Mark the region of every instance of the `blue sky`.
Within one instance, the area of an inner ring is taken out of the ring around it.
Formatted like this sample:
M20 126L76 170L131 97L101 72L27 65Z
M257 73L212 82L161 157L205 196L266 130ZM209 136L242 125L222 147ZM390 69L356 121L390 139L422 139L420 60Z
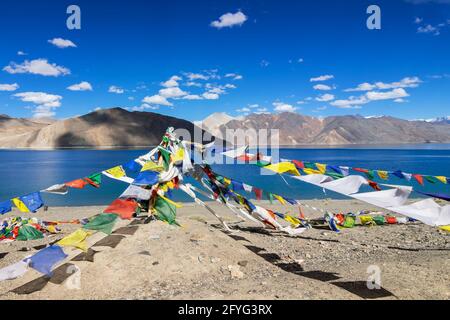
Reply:
M0 25L2 44L0 51L0 113L18 117L49 116L64 118L87 113L98 108L120 107L136 110L152 111L191 120L200 120L214 112L226 112L234 116L257 112L272 112L291 111L314 116L360 114L365 116L388 115L409 119L424 119L449 115L450 89L450 0L330 1L319 0L311 1L139 1L24 1L0 2ZM66 9L71 3L81 7L81 30L68 30L66 26ZM366 8L375 3L381 8L381 30L368 30Z

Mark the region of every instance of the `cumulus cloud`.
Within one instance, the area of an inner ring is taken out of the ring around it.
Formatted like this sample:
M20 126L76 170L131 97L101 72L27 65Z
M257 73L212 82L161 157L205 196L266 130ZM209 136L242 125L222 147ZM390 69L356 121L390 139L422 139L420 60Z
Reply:
M202 94L202 96L204 99L211 100L215 100L219 99L219 94L210 92L206 92Z
M209 80L211 76L198 73L193 73L189 72L191 73L185 73L185 75L190 81L197 80Z
M334 101L329 104L331 105L340 108L348 109L355 108L360 108L360 106L369 102L369 100L364 96L358 97L354 97L352 96L347 99L337 100Z
M25 60L22 64L18 64L12 61L8 66L4 66L3 70L11 74L20 74L27 73L40 75L47 76L54 76L56 77L62 75L66 75L70 74L70 70L62 66L57 66L59 65L49 63L47 59L36 59L31 61Z
M168 80L160 84L163 86L168 88L173 87L177 87L179 86L178 81L181 81L182 79L181 77L174 75L176 76L173 76Z
M23 51L19 51L18 50L17 55L22 56L24 56L28 54Z
M419 86L422 81L417 77L405 77L399 81L390 83L378 82L372 84L367 82L359 84L356 88L352 88L344 90L345 92L362 91L370 91L376 89L383 90L399 88L415 88Z
M173 104L168 101L165 97L158 95L154 95L152 96L147 96L141 101L144 103L146 103L152 105L152 104L156 105L173 106Z
M240 113L247 113L251 112L251 109L246 107L243 108L235 110Z
M239 80L243 79L243 76L235 73L229 73L224 76L227 78L232 78L234 80Z
M0 91L14 91L18 89L19 87L20 86L16 83L12 84L0 84Z
M396 88L398 89L394 89L391 91L383 92L371 91L366 94L366 97L370 100L374 101L375 100L384 100L395 99L407 97L410 95L402 88Z
M222 15L219 19L212 22L211 21L211 26L220 29L226 27L240 26L248 19L246 15L240 11L239 11L235 13L227 13Z
M71 41L66 39L58 38L53 38L55 39L48 40L48 42L59 48L78 47Z
M142 111L140 112L147 110L156 110L160 108L158 106L154 106L144 103L139 106L135 106L127 109L133 111Z
M182 90L178 87L170 87L168 88L167 88L159 90L159 95L165 98L176 98L184 96L188 94L188 93Z
M321 75L321 76L313 78L310 79L310 82L313 82L326 81L334 78L334 75Z
M187 100L200 100L204 99L200 96L195 94L189 94L187 95L182 97L182 99Z
M109 87L108 92L111 93L122 94L124 93L124 89L120 87L113 85Z
M74 91L91 91L93 90L92 86L89 82L85 81L83 81L78 84L74 84L66 88L69 90Z
M35 109L33 111L33 116L37 118L47 117L51 117L55 115L54 109L61 106L61 102L62 96L40 92L25 92L14 94L14 97L18 98L24 102L30 102L36 105Z
M433 26L429 24L428 24L424 26L419 26L417 29L417 33L424 33L426 34L431 33L434 35L440 35L440 31L438 27Z
M190 82L186 82L185 85L185 86L190 87L202 87L202 85L203 84L192 81L188 81Z
M318 84L312 87L316 90L317 90L328 91L326 90L330 90L334 89L330 86L322 84Z
M281 102L274 102L273 105L275 107L274 110L276 112L294 112L298 109L297 108L289 104Z
M318 96L316 99L316 101L322 102L326 102L329 101L334 100L335 96L331 94L325 94Z

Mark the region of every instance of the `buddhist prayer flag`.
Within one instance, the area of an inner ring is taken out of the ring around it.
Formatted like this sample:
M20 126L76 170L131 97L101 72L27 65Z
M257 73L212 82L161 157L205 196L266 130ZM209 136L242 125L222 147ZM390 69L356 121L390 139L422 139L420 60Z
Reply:
M113 213L118 214L121 218L122 219L131 219L133 216L137 211L138 205L136 201L132 199L125 199L127 200L119 199L115 199L104 211L104 213Z
M122 166L121 165L109 169L105 171L107 173L113 177L116 178L120 178L126 176L126 174Z
M66 186L77 189L82 189L89 183L83 179L78 179L76 180L75 180L65 183Z
M436 176L435 178L441 182L445 184L447 184L447 178L444 176Z
M12 204L11 200L6 200L8 201L1 202L0 205L0 214L4 214L10 212L12 209Z
M84 229L100 231L108 235L111 234L113 228L117 219L118 219L118 215L116 214L99 214L93 218L86 224L83 227Z
M67 256L63 251L61 247L57 245L53 245L41 250L31 257L29 258L31 267L39 272L49 276L53 275L52 274L52 270L53 266L59 262L67 257Z
M130 171L131 172L139 172L141 170L142 166L134 160L132 160L122 165L122 167L126 170Z
M87 238L91 233L92 232L88 232L83 229L79 229L57 242L58 245L63 246L69 246L77 248L82 250L86 252L87 250L87 244L86 240Z
M413 174L412 176L414 177L419 184L424 185L423 177L421 175L417 174Z
M341 171L341 172L344 176L348 176L349 174L350 168L348 167L343 166L339 166L339 168Z
M389 176L388 172L386 171L382 171L378 170L377 173L380 178L384 180L388 180Z
M302 161L292 160L292 161L297 168L301 169L305 168L304 163Z
M146 171L153 171L160 172L164 170L164 166L157 164L152 161L147 161L143 166L141 170L141 172Z
M262 190L257 188L253 188L253 190L255 194L257 200L261 200L262 198Z
M325 174L327 169L327 165L325 164L315 163L317 164L315 164L318 170L321 174Z
M176 207L163 199L164 198L158 197L157 198L155 202L154 209L156 211L156 215L158 219L166 222L170 224L174 224L179 225L176 221Z
M244 183L242 184L245 191L250 193L251 192L252 192L253 187L247 184Z
M35 212L40 208L43 206L43 202L39 192L35 192L27 195L12 199L13 202L16 207L22 212Z
M153 185L159 182L159 173L154 171L142 171L144 172L140 172L133 182L133 184L138 185Z
M40 239L44 238L44 237L43 233L32 226L27 224L25 224L19 228L18 234L16 240L20 241L24 241Z
M302 170L305 174L309 175L314 174L321 174L321 172L317 170L309 168L305 168Z
M265 167L264 168L275 172L280 174L284 173L288 173L292 174L296 176L300 176L300 174L294 164L289 162L280 162L282 163L272 164Z
M434 184L438 182L438 179L436 177L432 176L425 176L425 179L429 182L433 184Z
M68 186L65 184L56 184L46 189L41 191L42 192L50 193L55 194L64 195L68 193Z
M284 204L285 206L286 202L281 196L273 194L273 195L283 206Z
M97 188L99 188L102 181L101 177L102 175L102 173L96 173L89 176L90 177L85 178L86 182L87 182L91 185Z
M327 166L327 167L337 173L343 175L343 173L341 169L339 168L341 167L330 165Z
M234 191L244 190L243 184L237 181L233 180L231 180L231 184Z

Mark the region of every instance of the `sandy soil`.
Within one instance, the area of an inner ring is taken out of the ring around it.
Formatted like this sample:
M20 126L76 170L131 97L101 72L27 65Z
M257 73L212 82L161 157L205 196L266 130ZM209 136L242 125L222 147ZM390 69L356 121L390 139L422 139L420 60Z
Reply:
M263 229L252 223L232 223L240 220L219 204L211 204L237 230L232 234L225 233L215 218L201 207L187 204L177 212L182 227L170 226L159 221L151 221L143 225L143 220L134 221L135 225L116 231L115 237L121 240L114 249L97 242L87 256L79 256L59 269L51 280L33 271L18 279L0 282L1 299L450 299L450 243L448 234L420 223L371 227L356 227L337 234L325 229L312 229L296 237ZM78 226L65 226L62 234L41 240L25 242L0 243L0 268L15 262L34 252L43 244L50 243L74 230ZM101 212L104 207L74 207L70 208L51 208L35 215L45 219L64 219L88 217ZM355 201L310 200L304 202L318 207L347 212L370 208ZM371 290L367 288L368 268L379 268L382 288ZM264 203L264 206L284 212L293 208ZM305 209L308 216L319 216L315 212ZM127 225L129 221L121 221L121 225Z

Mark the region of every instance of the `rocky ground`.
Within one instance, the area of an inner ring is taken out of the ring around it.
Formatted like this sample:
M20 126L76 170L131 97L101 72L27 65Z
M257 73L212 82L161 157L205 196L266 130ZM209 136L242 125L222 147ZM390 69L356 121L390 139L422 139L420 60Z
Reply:
M159 221L128 226L116 247L96 245L83 258L70 261L78 271L61 277L61 272L55 272L54 279L28 275L19 279L0 282L1 299L450 299L450 246L449 235L436 229L419 223L369 227L357 227L345 230L338 234L326 229L312 229L295 238L282 233L263 229L252 223L232 223L239 220L218 204L211 204L232 225L235 232L231 234L225 233L213 216L200 207L187 204L177 212L182 227L170 226ZM52 242L64 234L37 241L26 242L0 243L0 268L15 262L36 251L40 245ZM74 208L52 208L37 215L43 218L62 219L88 217L100 212L104 207L78 207ZM354 201L323 201L305 201L310 205L345 212L369 208ZM368 289L367 281L371 273L380 270L381 289ZM264 206L284 212L292 208L264 203ZM64 235L68 233L77 226L65 226ZM316 212L306 209L307 216L318 216Z

